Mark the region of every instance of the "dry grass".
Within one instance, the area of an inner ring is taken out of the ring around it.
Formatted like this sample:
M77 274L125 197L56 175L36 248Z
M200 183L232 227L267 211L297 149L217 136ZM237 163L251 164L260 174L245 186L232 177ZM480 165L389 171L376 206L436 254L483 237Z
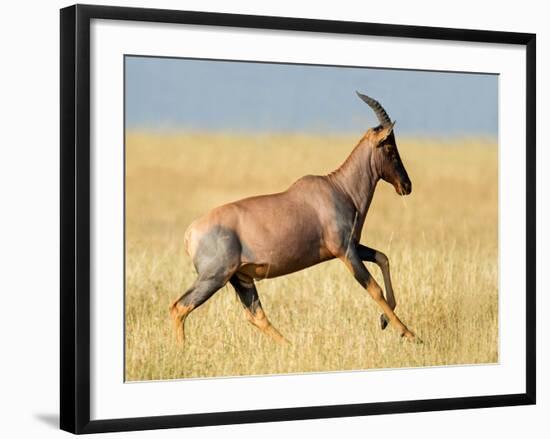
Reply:
M402 342L391 328L381 331L378 324L379 309L338 260L328 262L289 276L258 282L258 290L269 319L293 344L280 347L247 323L232 287L226 286L190 315L186 322L187 344L183 350L176 347L168 311L169 304L189 286L196 275L182 245L183 233L190 221L216 205L251 195L282 190L301 175L326 173L338 166L351 150L358 138L287 135L255 136L199 134L158 135L129 132L126 141L126 380L143 380L385 368L498 362L497 219L497 149L494 141L478 139L443 142L421 139L398 139L401 153L414 186L412 195L399 198L388 184L380 183L364 228L362 242L386 253L390 257L394 287L398 303L397 315L425 341L421 346ZM371 271L382 284L379 268L369 265Z

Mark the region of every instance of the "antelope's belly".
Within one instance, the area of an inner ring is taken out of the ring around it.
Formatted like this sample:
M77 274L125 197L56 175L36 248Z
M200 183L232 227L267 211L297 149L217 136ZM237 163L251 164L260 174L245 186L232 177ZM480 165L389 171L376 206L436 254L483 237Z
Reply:
M287 248L284 252L272 252L264 257L249 261L243 260L238 271L257 280L261 279L272 278L296 272L333 258L333 257L325 248L307 248L307 251L298 251Z

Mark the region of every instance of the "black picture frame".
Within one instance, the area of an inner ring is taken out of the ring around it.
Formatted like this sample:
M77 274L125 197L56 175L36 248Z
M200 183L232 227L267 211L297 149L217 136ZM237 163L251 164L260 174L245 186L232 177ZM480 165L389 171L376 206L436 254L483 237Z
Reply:
M536 242L535 229L536 59L536 34L352 22L185 11L81 5L75 5L60 10L60 118L61 214L60 361L60 428L73 433L89 433L293 420L410 412L416 412L536 404L535 264ZM91 19L124 20L264 29L363 35L522 45L526 47L526 190L526 358L525 393L501 395L341 405L143 417L137 418L90 420L90 123L90 23Z

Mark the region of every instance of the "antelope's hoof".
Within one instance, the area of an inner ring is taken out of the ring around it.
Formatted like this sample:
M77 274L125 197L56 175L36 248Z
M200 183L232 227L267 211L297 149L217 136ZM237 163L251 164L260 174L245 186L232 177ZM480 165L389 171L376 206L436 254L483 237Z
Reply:
M176 337L176 341L175 343L176 347L180 349L184 348L185 344L185 340L184 339L177 336Z
M408 342L410 342L416 344L423 344L423 341L413 333L412 332L407 330L400 336Z
M383 330L387 327L389 322L385 314L381 314L380 317L380 326L381 330Z

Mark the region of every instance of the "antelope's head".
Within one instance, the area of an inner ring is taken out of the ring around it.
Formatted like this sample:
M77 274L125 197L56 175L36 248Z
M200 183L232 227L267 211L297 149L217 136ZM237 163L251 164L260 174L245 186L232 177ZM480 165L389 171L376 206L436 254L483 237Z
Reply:
M373 149L371 159L378 174L383 180L393 185L396 191L400 195L407 195L411 193L412 189L412 184L406 170L400 157L394 135L394 129L395 121L392 122L383 107L375 100L367 96L357 92L358 96L374 111L379 121L380 125L370 131L371 144Z

